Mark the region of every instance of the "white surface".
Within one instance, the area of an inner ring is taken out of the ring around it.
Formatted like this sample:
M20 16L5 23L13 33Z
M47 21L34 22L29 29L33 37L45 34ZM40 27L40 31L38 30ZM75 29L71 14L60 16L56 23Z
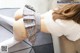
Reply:
M13 26L13 24L15 21L12 17L4 16L5 15L0 15L0 19L4 21L10 25L11 26Z
M0 0L0 8L18 8L22 7L26 4L33 6L36 10L38 12L43 13L47 11L51 5L52 0Z
M57 7L57 1L61 1L59 0L0 0L0 8L21 8L22 7L26 4L33 6L36 10L37 12L42 13L43 13L49 10L49 9L53 9L53 8Z
M16 41L14 37L11 38L6 40L0 43L0 49L1 51L1 46L7 46L9 48L13 46L18 43L20 42L18 41Z
M26 3L26 1L29 2L26 0L0 0L0 8L6 8L10 7L11 8L21 7L25 5Z
M10 38L14 35L8 31L1 26L0 27L0 42L1 42Z

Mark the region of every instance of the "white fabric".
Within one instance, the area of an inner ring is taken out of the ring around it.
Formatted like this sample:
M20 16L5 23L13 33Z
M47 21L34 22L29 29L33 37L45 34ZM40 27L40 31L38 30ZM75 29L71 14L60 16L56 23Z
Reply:
M59 27L61 26L55 23L57 22L53 21L52 16L52 12L54 11L50 11L43 15L44 17L45 15L45 19L44 20L48 30L52 35L60 36L63 35L63 28Z
M45 14L44 15L45 19L44 20L48 30L51 34L59 37L62 35L64 35L70 40L75 41L79 39L80 39L80 25L75 22L72 20L65 20L57 19L54 21L52 17L52 12L54 11L51 10Z

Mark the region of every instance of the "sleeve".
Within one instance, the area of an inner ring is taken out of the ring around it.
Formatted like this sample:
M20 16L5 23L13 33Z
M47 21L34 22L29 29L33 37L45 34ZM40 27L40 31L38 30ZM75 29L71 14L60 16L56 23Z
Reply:
M53 10L51 10L42 16L45 17L44 20L44 21L48 31L53 35L58 36L58 37L62 35L63 35L63 28L53 20L52 16Z

